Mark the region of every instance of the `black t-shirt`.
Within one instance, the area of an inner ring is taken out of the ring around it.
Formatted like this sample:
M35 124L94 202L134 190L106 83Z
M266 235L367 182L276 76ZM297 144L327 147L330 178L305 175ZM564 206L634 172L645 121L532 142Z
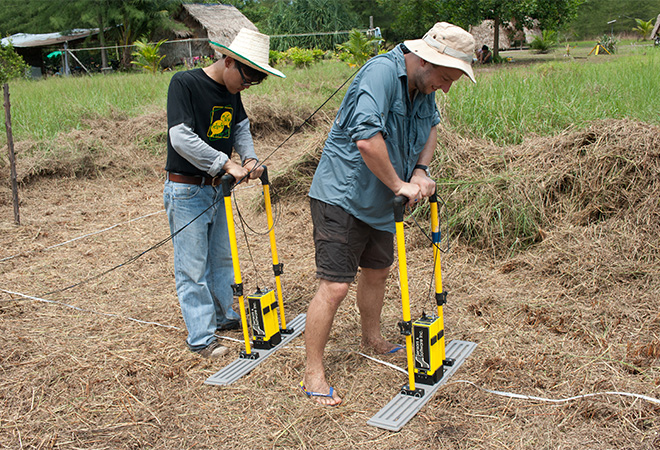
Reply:
M166 166L167 171L183 174L194 175L209 175L203 171L197 168L176 152L172 146L169 135L169 128L183 123L192 129L207 144L230 157L232 152L234 137L232 132L235 126L247 117L239 93L231 94L225 86L213 80L201 69L195 69L176 73L172 78L169 86L167 104L168 140L167 144L168 150Z

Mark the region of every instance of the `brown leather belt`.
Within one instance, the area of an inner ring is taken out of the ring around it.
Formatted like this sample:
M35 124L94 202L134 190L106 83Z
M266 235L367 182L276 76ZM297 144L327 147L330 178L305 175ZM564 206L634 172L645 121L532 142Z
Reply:
M194 176L178 174L170 172L167 172L167 179L170 181L180 183L198 185L210 185L215 187L221 184L221 177L219 176L214 177L204 176Z

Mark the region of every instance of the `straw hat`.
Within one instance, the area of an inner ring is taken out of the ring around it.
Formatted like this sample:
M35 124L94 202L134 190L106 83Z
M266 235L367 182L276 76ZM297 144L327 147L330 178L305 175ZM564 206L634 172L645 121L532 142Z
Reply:
M422 39L404 41L405 46L413 53L428 62L440 66L458 69L462 71L475 83L476 82L472 68L473 54L475 46L475 42L472 35L458 26L444 22L438 22L426 33Z
M213 45L217 46L220 52L237 60L244 64L262 72L280 77L285 78L284 74L268 64L269 58L269 36L246 28L242 28L228 47L213 41L208 41Z

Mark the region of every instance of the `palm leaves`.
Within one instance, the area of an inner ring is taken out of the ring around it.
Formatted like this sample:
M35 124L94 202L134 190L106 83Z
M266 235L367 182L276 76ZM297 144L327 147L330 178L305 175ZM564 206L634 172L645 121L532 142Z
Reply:
M337 44L337 49L350 55L348 59L349 64L361 66L372 56L377 48L380 39L366 36L356 29L352 29L349 34L349 40L342 44Z
M164 39L155 44L140 40L135 40L134 45L138 48L131 54L138 59L130 62L151 73L156 74L160 69L160 63L165 56L159 54L159 47L168 40Z
M653 19L648 21L644 21L640 19L635 19L637 23L637 27L633 28L632 30L640 34L642 40L646 40L650 33L653 29Z

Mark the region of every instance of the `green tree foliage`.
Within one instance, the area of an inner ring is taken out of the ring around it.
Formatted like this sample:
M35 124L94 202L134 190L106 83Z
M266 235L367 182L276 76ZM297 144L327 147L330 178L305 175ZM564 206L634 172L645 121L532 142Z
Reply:
M71 1L49 0L0 0L4 4L12 5L8 8L0 8L0 30L3 34L26 33L37 33L66 32L73 29L91 27L105 30L100 35L102 45L107 35L109 41L130 47L138 37L145 36L150 39L158 29L172 26L171 13L181 4L181 0L79 0ZM132 48L126 47L122 52L121 65L126 68L130 66Z
M385 10L392 12L394 19L389 30L385 30L384 34L387 40L393 42L400 42L407 39L420 39L436 22L449 20L449 13L441 8L443 2L439 0L378 0L378 4ZM463 3L462 0L458 3Z
M16 53L11 45L4 46L0 45L0 85L7 83L10 79L22 77L25 77L28 69L28 67L21 56Z
M542 30L548 30L557 31L568 24L576 17L578 8L584 0L443 0L441 9L449 16L451 21L467 29L471 25L477 24L484 20L494 20L495 39L493 51L496 60L499 50L499 24L512 24L520 30L523 26L530 26L535 20Z
M3 37L9 35L19 33L46 33L54 31L51 19L56 16L63 7L63 2L55 1L33 0L1 0L0 15L0 33Z
M655 19L660 12L660 0L587 0L578 8L577 19L569 26L573 36L578 39L596 39L604 33L612 34L629 33L636 24L635 17L644 20ZM617 21L612 24L607 23L613 20Z
M224 0L223 3L232 5L239 9L261 32L265 29L272 11L280 0ZM200 1L192 0L185 0L185 3L197 3Z
M131 50L130 46L141 36L145 36L150 40L153 36L154 32L166 26L172 22L170 15L170 9L179 5L180 1L170 0L106 0L111 6L109 20L116 25L116 29L118 33L118 43L125 46L123 51L122 58L120 62L123 67L128 67L131 59Z

